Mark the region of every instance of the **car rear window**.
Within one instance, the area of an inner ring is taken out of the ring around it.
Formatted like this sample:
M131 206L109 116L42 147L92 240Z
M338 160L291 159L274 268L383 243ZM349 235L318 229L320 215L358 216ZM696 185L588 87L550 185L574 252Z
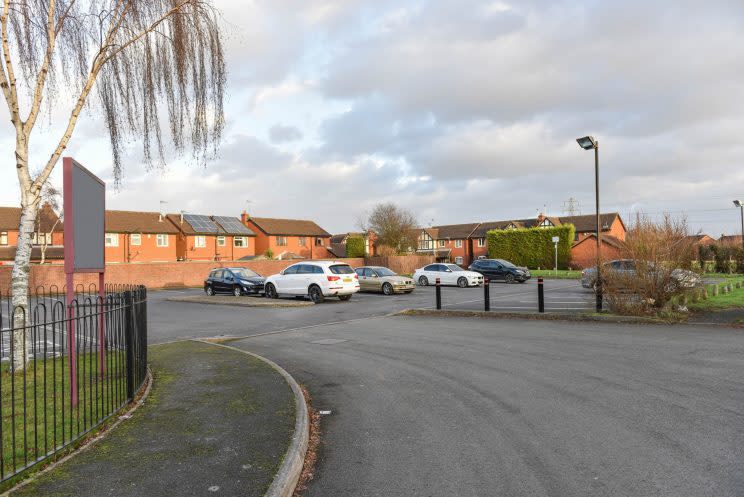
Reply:
M348 265L331 265L329 268L330 271L335 274L354 274L354 270Z

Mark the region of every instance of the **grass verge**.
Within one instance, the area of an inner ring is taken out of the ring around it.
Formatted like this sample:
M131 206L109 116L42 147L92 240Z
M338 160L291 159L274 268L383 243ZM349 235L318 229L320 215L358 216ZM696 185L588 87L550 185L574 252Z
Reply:
M101 421L119 409L126 401L126 377L124 371L125 357L119 353L108 352L106 359L106 373L102 379L99 373L99 355L92 353L79 355L77 359L78 401L76 406L72 406L70 394L70 364L66 357L51 357L29 361L25 371L12 372L7 364L3 364L0 374L0 401L2 453L0 457L0 467L4 478L17 472L19 473L2 484L3 489L24 476L22 469L30 466L80 437L97 426Z
M704 312L729 309L744 308L744 279L731 280L714 286L718 286L718 295L714 295L711 290L714 285L707 285L708 299L700 299L695 302L689 302L687 305L690 310L698 312ZM730 284L734 287L730 293L723 293L723 287ZM736 288L736 282L741 282L742 288Z

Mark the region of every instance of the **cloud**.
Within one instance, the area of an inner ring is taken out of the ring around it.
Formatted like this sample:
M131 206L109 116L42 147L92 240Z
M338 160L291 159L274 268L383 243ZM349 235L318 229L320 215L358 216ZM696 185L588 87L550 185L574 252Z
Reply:
M420 219L448 223L529 216L546 206L550 214L560 214L564 200L575 196L590 213L594 202L593 159L575 144L575 137L591 133L599 138L603 208L626 212L637 206L652 212L686 211L695 226L713 234L740 229L729 200L744 195L741 135L744 111L744 74L735 49L744 42L744 4L730 0L664 2L573 0L322 0L300 3L293 0L215 0L223 14L229 75L225 140L218 156L203 169L169 157L166 171L143 171L135 142L125 165L123 190L111 197L112 207L157 209L157 198L191 210L217 210L230 215L249 205L261 215L312 218L331 231L353 230L356 216L380 200L391 200L414 210ZM111 166L107 140L98 116L85 114L67 151L106 177ZM54 142L52 132L33 137L32 156L39 164ZM8 124L0 129L0 143L8 149L15 142ZM0 170L0 183L16 185L13 167ZM17 203L16 187L0 190L3 203ZM56 108L52 121L69 111Z
M302 139L303 135L301 131L297 127L277 124L273 126L269 129L269 137L271 142L276 144L281 143L290 142Z

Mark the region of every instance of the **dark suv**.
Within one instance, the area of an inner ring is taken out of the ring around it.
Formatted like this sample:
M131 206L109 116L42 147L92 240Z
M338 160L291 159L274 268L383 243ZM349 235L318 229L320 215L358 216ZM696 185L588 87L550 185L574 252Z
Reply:
M531 278L531 274L527 268L518 267L508 261L500 259L480 259L473 262L468 268L469 270L481 273L490 280L502 280L507 283L512 283L516 281L520 283L524 283Z
M265 279L255 272L247 268L241 267L213 269L204 283L204 290L207 295L213 295L217 293L230 293L236 296L247 294L263 294Z

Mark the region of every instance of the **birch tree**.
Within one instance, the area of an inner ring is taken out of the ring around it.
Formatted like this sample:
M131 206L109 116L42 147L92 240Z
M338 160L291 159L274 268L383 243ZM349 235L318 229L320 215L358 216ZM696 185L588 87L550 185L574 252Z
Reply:
M100 113L104 120L111 148L115 182L121 179L123 146L133 141L141 144L146 165L153 168L164 164L166 152L182 153L189 149L197 160L204 161L216 150L223 130L223 100L225 81L225 64L217 14L209 0L0 0L2 4L0 15L0 89L8 108L11 126L16 138L13 160L19 181L22 213L20 221L18 247L12 272L12 305L28 309L29 264L34 230L42 189L71 139L83 111ZM52 128L60 130L52 148L39 164L29 164L29 147L38 155L38 146L31 143L38 118L46 110L52 118ZM13 363L17 369L25 368L26 348L22 333L15 333Z

